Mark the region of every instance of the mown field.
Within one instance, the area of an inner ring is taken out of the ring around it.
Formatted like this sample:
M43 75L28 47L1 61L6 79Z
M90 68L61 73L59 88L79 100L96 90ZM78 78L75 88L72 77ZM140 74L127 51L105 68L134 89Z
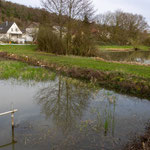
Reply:
M50 64L52 63L60 65L60 66L75 67L90 69L103 71L114 72L118 72L126 74L129 74L145 78L150 79L150 67L148 66L133 65L129 64L115 63L107 62L99 60L97 60L93 58L84 57L70 56L60 56L52 54L41 52L38 51L36 45L10 45L6 46L0 46L0 52L6 52L20 56L27 56L33 58L37 60L46 62Z

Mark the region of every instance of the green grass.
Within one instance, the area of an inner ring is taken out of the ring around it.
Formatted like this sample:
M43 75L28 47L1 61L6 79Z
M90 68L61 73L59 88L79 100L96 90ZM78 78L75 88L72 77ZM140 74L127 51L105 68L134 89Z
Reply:
M117 63L103 62L105 61L96 60L92 58L84 57L65 56L58 56L41 52L37 52L36 49L36 45L18 46L14 45L16 46L0 46L0 51L3 51L16 54L21 56L24 55L28 56L35 59L46 62L50 64L54 63L60 65L60 66L75 67L86 68L96 70L105 71L120 72L125 74L129 74L150 79L150 67L148 66L144 66L125 64Z
M13 61L0 61L0 79L7 79L12 78L24 80L30 80L41 81L51 79L55 78L54 77L54 73L50 73L48 70L42 68L38 68L36 67L30 66L24 63Z
M108 50L133 50L134 49L133 46L129 46L125 45L126 46L111 45L108 45L104 46L98 46L98 49L103 51ZM139 45L139 49L142 50L147 51L145 50L150 50L150 47L141 45L140 47Z
M37 46L35 45L0 45L0 52L3 51L4 53L4 51L12 53L25 54L31 54L31 55L36 52L36 50Z

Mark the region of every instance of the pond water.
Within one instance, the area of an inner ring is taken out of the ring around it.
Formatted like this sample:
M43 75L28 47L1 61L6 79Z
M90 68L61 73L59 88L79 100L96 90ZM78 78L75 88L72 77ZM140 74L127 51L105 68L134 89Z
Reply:
M12 138L11 125L11 120L10 115L0 117L0 150L73 150L98 150L102 149L113 150L121 150L133 136L142 134L150 117L150 102L147 100L137 98L123 95L103 89L98 89L88 84L83 83L77 80L73 80L69 78L58 77L56 80L47 82L46 83L42 82L36 83L32 82L28 83L23 83L16 81L9 80L5 81L0 81L0 112L8 111L11 107L12 103L19 111L15 115L15 128L13 137ZM11 144L12 140L14 144Z
M101 52L99 53L99 57L100 57L106 60L117 61L121 61L134 62L138 62L144 64L150 64L150 51L131 51L129 52Z

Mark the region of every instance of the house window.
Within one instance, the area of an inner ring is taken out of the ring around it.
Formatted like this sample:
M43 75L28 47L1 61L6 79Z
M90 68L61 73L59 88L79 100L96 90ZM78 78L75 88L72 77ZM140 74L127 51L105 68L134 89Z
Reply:
M16 27L16 32L18 32L18 29Z
M13 28L11 28L12 33L13 32Z

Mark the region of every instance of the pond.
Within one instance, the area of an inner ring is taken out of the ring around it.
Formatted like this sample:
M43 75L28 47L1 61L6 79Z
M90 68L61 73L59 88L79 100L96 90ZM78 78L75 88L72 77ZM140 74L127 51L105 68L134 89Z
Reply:
M150 51L130 51L128 52L101 52L99 53L99 57L100 57L106 60L115 61L121 61L134 62L138 62L144 64L150 64Z
M146 100L115 93L115 92L95 87L93 85L84 83L80 81L58 76L54 81L34 83L33 81L26 83L13 80L0 81L0 112L4 112L10 110L12 103L19 111L15 115L15 129L13 137L11 131L11 119L10 115L0 117L0 150L72 150L96 150L100 149L115 150L120 150L136 135L141 135L144 131L146 125L149 120L150 112L150 102ZM12 144L12 140L16 142Z

